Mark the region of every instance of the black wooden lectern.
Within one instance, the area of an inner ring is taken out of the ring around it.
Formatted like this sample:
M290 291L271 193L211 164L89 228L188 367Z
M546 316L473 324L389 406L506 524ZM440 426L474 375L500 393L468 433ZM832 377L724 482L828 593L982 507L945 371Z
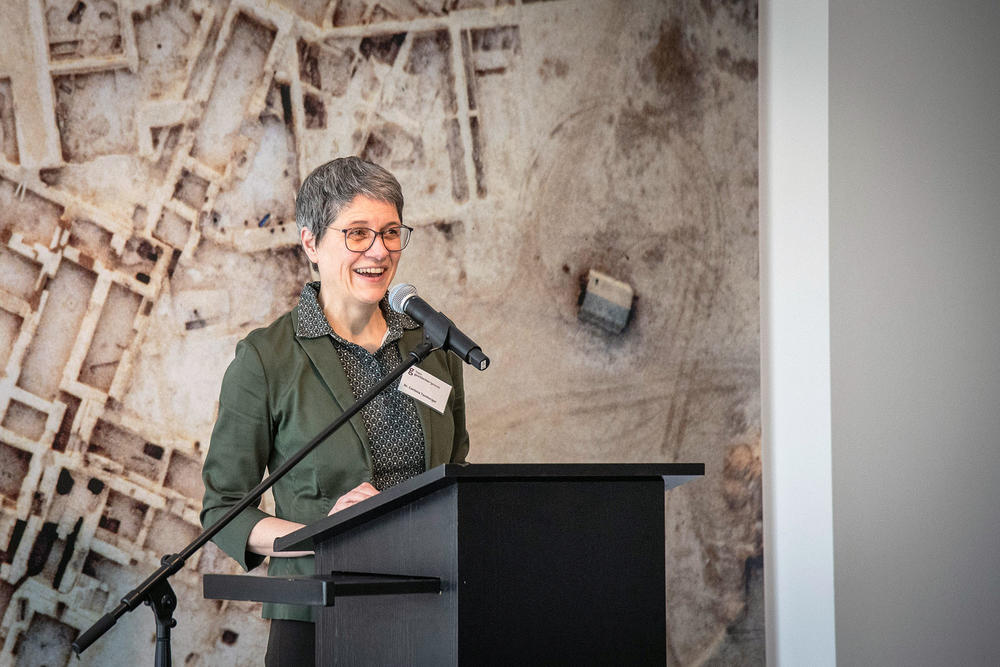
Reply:
M316 577L299 580L275 580L264 577L205 575L205 597L266 600L311 604L317 607L317 665L665 664L664 491L704 474L704 464L449 464L440 466L274 542L277 550L316 549Z

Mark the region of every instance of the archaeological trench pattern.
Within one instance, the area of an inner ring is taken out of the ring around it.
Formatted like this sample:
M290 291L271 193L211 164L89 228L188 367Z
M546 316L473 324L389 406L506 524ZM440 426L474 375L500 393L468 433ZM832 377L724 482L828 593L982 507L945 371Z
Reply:
M337 155L359 154L391 169L404 185L406 222L417 229L398 276L472 332L494 360L487 373L466 372L472 461L705 461L707 477L667 494L668 648L671 664L760 664L763 658L757 260L756 3L732 1L492 0L9 0L0 5L0 575L0 664L70 664L70 640L108 610L167 554L199 534L200 472L216 410L219 383L238 339L292 307L311 269L297 248L293 201L299 182L312 168ZM173 658L184 665L257 664L267 631L254 604L202 600L199 579L204 572L236 572L238 568L210 544L171 580L180 600ZM627 329L615 335L576 318L581 286L591 268L630 284L636 295ZM140 607L83 654L82 664L143 664L151 659L155 626L149 610Z

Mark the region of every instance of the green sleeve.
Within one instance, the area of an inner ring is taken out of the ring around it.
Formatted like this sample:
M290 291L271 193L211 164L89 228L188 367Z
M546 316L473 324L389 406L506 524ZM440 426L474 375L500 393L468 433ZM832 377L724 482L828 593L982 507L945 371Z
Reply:
M205 489L201 517L202 527L208 527L220 518L263 478L270 456L272 437L268 404L267 379L258 352L250 342L243 340L237 345L235 357L226 371L221 388L218 414L202 473ZM213 538L214 542L246 570L251 570L263 562L264 556L247 551L247 541L254 524L269 515L253 505L240 513Z

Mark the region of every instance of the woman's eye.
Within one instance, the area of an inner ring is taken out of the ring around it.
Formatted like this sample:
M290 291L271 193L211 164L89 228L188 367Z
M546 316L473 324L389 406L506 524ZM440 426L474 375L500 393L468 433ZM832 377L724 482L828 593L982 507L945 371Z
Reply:
M361 228L357 229L351 229L347 231L347 235L350 240L359 241L363 240L367 238L369 233L369 230Z
M383 231L383 237L387 239L397 239L400 235L400 228L394 227L395 228L390 228Z

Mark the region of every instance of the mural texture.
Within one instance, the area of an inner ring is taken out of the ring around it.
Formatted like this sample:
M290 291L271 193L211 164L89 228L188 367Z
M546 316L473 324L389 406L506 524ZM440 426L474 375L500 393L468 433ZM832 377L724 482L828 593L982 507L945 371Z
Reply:
M706 462L707 477L666 494L668 657L674 665L763 663L763 635L757 259L757 7L753 0L219 0L5 0L0 12L0 665L70 664L70 641L199 531L200 468L214 420L221 378L239 338L291 308L311 269L298 247L292 206L299 182L312 168L337 155L358 154L388 167L404 185L406 223L416 228L397 277L455 319L493 358L488 372L465 372L473 462ZM183 665L259 664L267 636L256 605L202 600L200 576L237 570L212 544L171 580L180 600L173 658ZM81 664L130 665L152 662L153 614L139 608L83 654ZM593 269L632 289L629 323L620 333L579 318L582 287Z

